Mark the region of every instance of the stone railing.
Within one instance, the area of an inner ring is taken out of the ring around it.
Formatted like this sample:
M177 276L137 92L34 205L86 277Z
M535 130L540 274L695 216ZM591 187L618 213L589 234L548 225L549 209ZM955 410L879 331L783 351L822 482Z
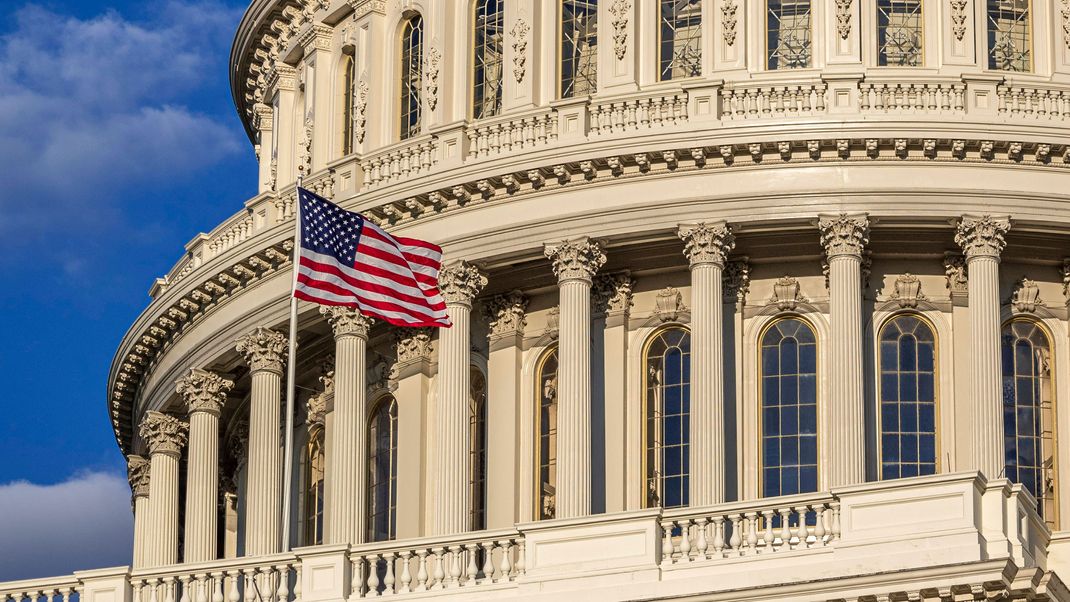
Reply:
M934 82L876 81L866 81L859 84L860 97L859 102L861 113L869 112L906 115L931 114L944 115L953 113L958 114L964 113L966 108L966 85L959 81Z
M721 120L731 121L823 115L827 110L827 84L818 81L810 83L786 84L748 85L744 84L727 87L721 91Z
M130 575L129 582L134 602L200 602L225 600L231 602L247 601L252 602L288 602L301 600L301 565L294 554L233 559L204 563L171 566L166 568L138 570Z
M590 134L600 136L609 134L683 125L688 119L687 105L688 99L686 92L675 91L673 92L637 95L606 101L594 103L589 107L589 122Z
M393 182L427 174L438 161L438 142L436 136L426 135L418 138L407 140L372 153L361 160L360 165L364 175L363 185L365 189L381 186Z
M4 583L0 583L0 602L70 602L72 598L77 596L80 584L78 578L73 575Z
M545 109L529 114L476 122L466 127L466 134L468 141L468 160L492 158L505 153L531 149L554 143L558 137L558 115L553 109Z
M1038 119L1065 120L1070 119L1070 88L1055 88L1013 85L1001 85L997 87L998 110L1001 115L1016 117L1029 117Z

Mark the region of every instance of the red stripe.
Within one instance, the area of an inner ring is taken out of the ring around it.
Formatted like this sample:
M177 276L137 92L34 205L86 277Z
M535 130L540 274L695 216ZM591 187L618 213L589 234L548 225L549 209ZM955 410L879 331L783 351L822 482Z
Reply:
M386 311L390 311L412 317L416 321L433 321L436 319L425 315L415 313L410 309L400 305L368 298L358 295L353 295L353 292L343 289L332 283L318 280L304 274L299 274L298 281L308 287L341 296L354 296L354 303L358 302L363 307L369 307ZM342 305L338 301L331 304Z
M442 253L441 247L432 243L418 239L403 237L397 237L396 235L395 240L404 245L413 246L424 248L434 251L440 254Z
M371 228L365 228L364 235L382 242L390 246L397 251L398 256L409 262L435 269L440 268L440 262L430 258L414 253L410 253L399 247L396 240L391 240L390 236ZM376 249L381 252L387 252L381 249ZM420 245L411 245L415 247Z
M338 277L356 289L366 290L397 298L415 305L425 307L433 311L446 309L444 302L433 303L426 297L419 297L402 292L394 288L375 283L364 282L356 279L334 266L318 262L303 256L300 264L315 271L333 275ZM389 275L391 273L368 266L371 269L365 271L370 274L373 269ZM339 292L331 290L337 294L353 294L352 289ZM299 280L305 275L299 274Z
M397 326L408 327L436 327L449 328L453 325L447 320L440 321L430 320L425 320L403 321L391 316L384 315L373 309L360 308L363 314L380 319L386 322ZM342 303L317 297L304 291L299 290L294 292L294 297L306 301L323 305L341 306L350 307L358 307L357 303Z

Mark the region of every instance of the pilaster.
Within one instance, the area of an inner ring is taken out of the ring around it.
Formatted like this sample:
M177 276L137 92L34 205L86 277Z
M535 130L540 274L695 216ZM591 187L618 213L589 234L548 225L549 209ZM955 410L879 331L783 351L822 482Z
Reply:
M426 460L429 456L428 426L428 407L431 378L432 328L396 328L395 333L397 384L394 394L398 405L398 423L397 528L398 539L419 537L427 534L426 526L429 520L426 509L428 496Z
M849 68L861 68L862 62L860 35L861 22L860 5L863 0L832 0L826 5L824 13L826 17L827 65L831 67L843 65ZM814 64L819 64L816 56Z
M254 125L258 133L257 146L259 150L258 155L259 166L258 177L258 192L262 193L275 190L277 175L277 161L274 137L275 123L276 122L273 107L261 103L254 106Z
M145 566L145 551L148 544L150 475L150 461L140 455L129 455L128 460L128 480L132 494L132 508L134 515L134 527L132 564L135 569Z
M747 9L745 0L716 0L712 2L705 2L703 8L703 30L713 32L712 43L704 46L704 64L712 64L712 71L706 71L710 76L714 72L720 72L732 70L741 70L746 68L747 28ZM707 54L712 55L708 59Z
M503 48L503 83L502 106L503 112L524 110L535 107L538 101L536 82L538 74L535 64L539 56L539 39L535 36L534 28L539 22L539 15L542 11L541 3L531 0L518 0L504 4L504 29L506 33Z
M604 418L605 460L605 511L609 513L628 510L627 477L642 461L638 454L630 453L627 447L628 422L627 417L628 381L626 368L628 364L628 322L632 301L632 293L635 283L628 271L598 276L593 285L593 309L595 316L604 316L604 328L602 333Z
M609 0L598 3L598 81L596 95L603 95L627 93L637 91L639 79L638 22L637 0Z
M332 104L333 78L331 47L333 28L321 23L314 23L303 35L298 42L303 46L306 70L305 83L305 102L309 110L306 116L314 124L309 142L310 168L312 173L322 170L334 156L336 150L332 148L335 131L341 127L332 128L331 109Z
M398 41L389 36L386 30L385 3L375 2L366 2L359 7L355 16L355 48L357 93L354 114L357 123L354 129L355 138L354 149L359 153L365 153L388 144L396 137L397 120L393 114L394 83L388 80L387 61L383 60L383 53L398 53Z
M296 181L297 173L297 158L295 152L298 141L298 134L295 128L295 119L286 117L295 115L299 108L295 106L297 82L297 73L294 68L280 63L276 68L273 107L273 112L275 116L273 141L274 155L273 165L275 169L274 178L276 191Z
M173 416L150 410L140 424L140 435L148 444L150 455L149 511L148 531L149 535L145 549L145 566L150 567L170 565L178 563L178 542L179 462L182 450L187 441L188 425Z

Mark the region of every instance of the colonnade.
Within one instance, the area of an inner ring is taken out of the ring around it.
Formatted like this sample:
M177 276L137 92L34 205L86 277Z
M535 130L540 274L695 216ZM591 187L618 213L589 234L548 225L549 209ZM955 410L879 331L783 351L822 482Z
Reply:
M184 445L189 441L183 561L198 562L216 558L219 416L234 383L218 374L194 368L175 385L188 411L188 423L164 412L147 412L139 428L150 457L130 456L129 465L135 515L135 567L178 563L179 463ZM586 237L547 244L544 249L560 287L556 518L576 518L592 514L592 417L591 348L592 286L606 259L606 243ZM728 255L736 247L731 225L723 222L681 224L678 230L691 273L691 346L690 504L712 505L726 500L722 278ZM820 215L817 223L828 266L831 357L828 436L831 486L859 483L866 479L862 353L862 283L870 221L865 214ZM433 452L429 458L431 534L448 535L469 530L469 393L472 304L488 282L484 272L463 260L446 266L440 273L440 286L454 327L439 331L437 389L433 420L427 421ZM335 342L334 421L327 454L326 543L362 543L366 535L366 352L372 320L352 309L322 307ZM1003 466L1002 396L1000 378L999 260L1011 222L1005 217L965 215L958 221L956 239L966 257L971 318L974 395L977 408L975 457L960 463L995 477ZM280 429L281 379L286 358L286 336L259 327L235 343L251 374L245 552L249 555L273 554L281 549L281 478ZM516 291L486 302L491 327L489 394L520 399L519 378L526 298ZM426 329L409 329L398 340L398 397L427 397L431 335ZM490 457L487 478L516 481L517 454ZM499 508L492 500L487 511L497 524L512 518L511 508ZM413 436L422 436L425 417L419 412ZM517 415L516 401L498 404ZM398 475L399 482L421 478L417 475ZM409 498L398 505L429 503Z

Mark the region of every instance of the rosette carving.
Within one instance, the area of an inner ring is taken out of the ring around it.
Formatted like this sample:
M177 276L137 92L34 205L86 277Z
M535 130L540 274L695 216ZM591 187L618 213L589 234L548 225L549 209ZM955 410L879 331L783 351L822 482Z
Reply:
M856 215L840 214L836 216L826 216L821 218L818 225L821 232L821 243L830 259L838 256L849 255L860 257L865 246L868 242L869 224L867 216L863 215Z
M281 375L283 371L283 363L286 355L287 339L282 333L258 326L253 332L240 338L236 342L236 350L243 355L252 372L266 371L275 372Z
M710 264L724 266L728 254L735 246L735 240L730 227L727 223L723 222L684 224L679 227L678 234L685 244L684 253L688 258L691 266Z
M150 476L150 462L144 457L137 455L132 455L128 457L128 480L132 493L132 497L148 496L149 492Z
M994 217L989 215L977 216L966 215L961 218L958 223L955 241L963 250L967 260L977 257L989 257L998 258L1006 245L1005 236L1011 226L1010 220L1005 217Z
M544 247L545 256L552 261L553 270L560 282L572 280L581 280L590 283L594 275L606 262L603 245L587 238L581 238L573 240L550 244Z
M191 368L190 373L177 381L176 386L176 392L182 396L188 407L189 413L200 412L207 412L218 416L227 399L227 395L235 383L216 373L195 368Z
M151 411L146 414L140 425L140 435L147 443L151 454L162 453L178 456L187 442L188 430L188 424L171 415L159 412Z
M490 324L490 336L494 337L515 334L523 335L526 324L526 311L529 299L519 291L513 291L506 294L493 297L486 302L485 309Z
M337 306L321 306L319 311L328 321L336 339L348 336L354 336L367 339L371 327L374 323L374 319L363 315L357 308Z

